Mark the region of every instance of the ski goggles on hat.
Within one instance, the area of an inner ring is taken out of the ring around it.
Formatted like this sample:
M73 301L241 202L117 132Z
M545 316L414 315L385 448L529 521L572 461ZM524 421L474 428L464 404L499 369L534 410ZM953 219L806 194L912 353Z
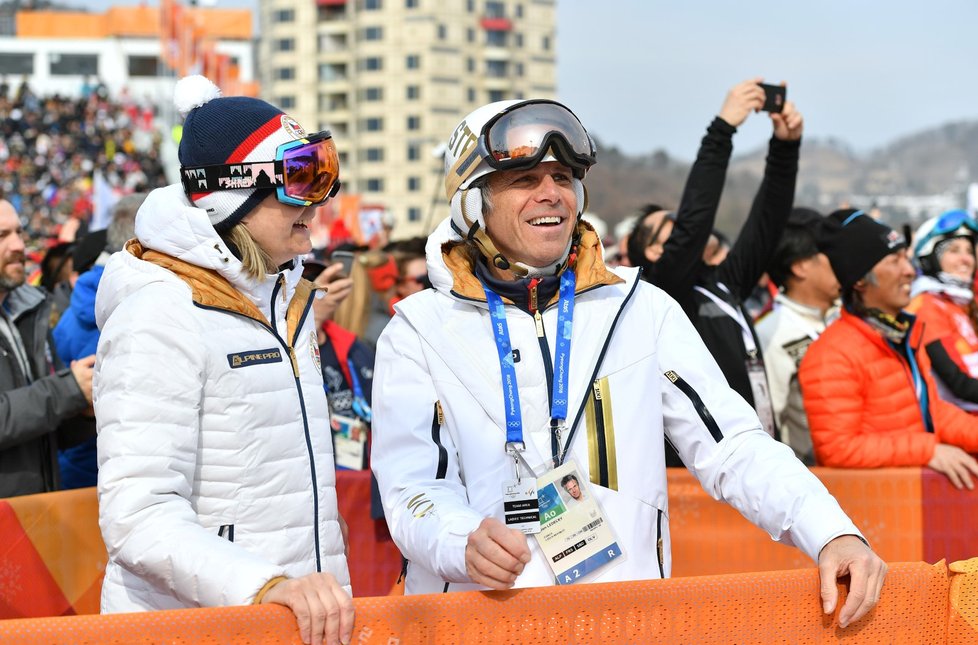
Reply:
M458 160L450 175L449 194L453 194L477 168L480 159L496 171L534 168L549 154L573 170L577 178L583 178L585 171L597 160L593 141L577 117L566 107L556 102L547 100L528 100L505 109L486 122L479 135L476 146Z
M339 166L337 153L330 131L326 130L315 134L279 145L274 161L220 164L181 167L181 181L188 195L225 190L275 188L277 200L285 204L299 207L320 204L336 194L340 186L338 178Z

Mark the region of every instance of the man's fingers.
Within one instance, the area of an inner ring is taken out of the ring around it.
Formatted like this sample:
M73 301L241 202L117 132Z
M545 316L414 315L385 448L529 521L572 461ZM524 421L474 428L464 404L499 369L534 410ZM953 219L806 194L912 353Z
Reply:
M287 604L296 617L300 632L300 636L303 642L308 645L312 642L312 623L311 612L306 596L297 590L290 592Z
M822 603L824 614L831 614L835 610L838 598L838 590L836 584L836 580L838 573L835 566L826 566L824 565L819 567L820 571L820 596Z
M339 608L339 617L338 634L339 640L342 644L347 645L351 642L353 632L355 617L354 607L352 599L339 584L332 585L332 590Z
M525 534L519 531L507 528L499 522L490 526L489 535L493 541L511 557L525 564L530 561L530 556L529 549Z

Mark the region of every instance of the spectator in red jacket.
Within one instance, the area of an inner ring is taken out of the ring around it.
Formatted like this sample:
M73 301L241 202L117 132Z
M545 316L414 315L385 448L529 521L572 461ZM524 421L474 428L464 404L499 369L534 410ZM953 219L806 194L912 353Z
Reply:
M915 272L909 260L904 238L859 210L845 209L831 214L819 232L819 247L828 257L842 289L844 307L841 318L833 324L810 346L800 366L799 376L817 463L826 466L856 468L904 466L927 466L946 475L957 488L974 489L973 476L978 476L978 462L967 452L978 452L978 420L938 397L926 351L920 351L921 330L913 324L916 318L902 310L908 305Z

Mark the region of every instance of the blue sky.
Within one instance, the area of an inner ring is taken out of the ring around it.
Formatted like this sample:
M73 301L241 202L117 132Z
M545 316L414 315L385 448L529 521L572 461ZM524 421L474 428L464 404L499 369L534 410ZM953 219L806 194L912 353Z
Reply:
M974 78L978 59L978 3L973 0L873 0L822 0L818 2L687 0L558 0L558 93L598 138L629 153L645 153L661 148L680 158L692 159L704 129L721 105L727 89L744 78L761 75L769 82L787 81L789 99L795 100L806 119L806 136L840 139L864 153L904 135L953 120L978 119L978 83ZM771 132L766 115L754 115L745 123L734 142L740 153L763 144ZM76 4L102 11L113 0L72 0ZM257 6L257 0L216 0L216 6ZM136 4L139 0L125 0L120 4Z

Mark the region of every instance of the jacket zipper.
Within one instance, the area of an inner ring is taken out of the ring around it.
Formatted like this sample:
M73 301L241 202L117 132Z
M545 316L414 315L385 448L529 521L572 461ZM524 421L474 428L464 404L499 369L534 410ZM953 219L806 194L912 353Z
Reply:
M602 396L602 391L598 381L593 381L592 386L597 449L598 455L598 465L599 486L609 487L610 478L606 439L606 428L604 422L604 414Z
M538 289L539 279L533 278L528 285L529 296L528 301L529 308L535 322L538 343L543 360L547 382L548 398L548 406L553 396L553 366L548 342L538 302ZM560 428L552 418L551 423L551 441L552 453L556 455L560 445Z
M706 427L716 442L719 443L724 438L720 429L714 418L696 391L676 372L672 370L668 370L664 374L690 401L701 421Z
M322 571L320 539L319 530L319 506L318 481L307 412L301 385L297 361L294 348L279 335L276 328L250 316L223 308L204 305L194 302L197 307L206 310L211 310L240 317L247 320L252 321L267 329L289 354L292 365L294 380L299 400L300 409L309 460L314 500L314 515L313 528L317 573ZM306 302L298 324L296 328L296 335L302 326L312 304L312 293ZM275 294L279 286L277 283L273 296L273 304ZM273 306L273 312L272 320L275 320Z
M664 579L664 540L662 530L663 511L661 509L657 509L657 522L656 529L657 533L656 548L656 553L660 576L660 579Z

